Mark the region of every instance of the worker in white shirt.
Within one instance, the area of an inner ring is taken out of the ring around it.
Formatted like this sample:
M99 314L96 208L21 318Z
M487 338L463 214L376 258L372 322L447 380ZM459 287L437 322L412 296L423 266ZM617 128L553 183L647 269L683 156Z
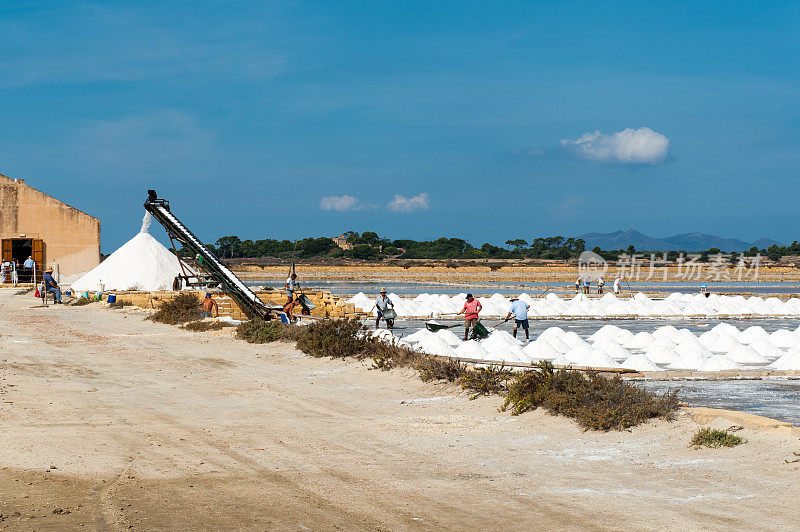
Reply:
M618 295L620 292L620 284L622 280L621 276L617 276L614 281L613 286L613 292Z

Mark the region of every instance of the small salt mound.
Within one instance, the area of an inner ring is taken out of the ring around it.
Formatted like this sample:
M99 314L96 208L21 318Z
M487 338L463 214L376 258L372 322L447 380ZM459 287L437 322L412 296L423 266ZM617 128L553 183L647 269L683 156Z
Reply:
M769 334L759 325L749 327L743 331L738 338L739 342L745 344L749 344L757 340L769 340Z
M617 368L621 366L611 358L608 354L601 350L591 348L582 359L580 365L599 368Z
M719 371L736 369L740 369L739 365L725 355L716 355L702 363L698 369L700 371Z
M77 292L99 290L101 283L106 290L136 290L149 291L172 290L175 277L183 273L178 258L170 251L147 232L151 217L150 213L146 213L141 231L93 269L71 284L71 288Z
M707 359L700 351L687 351L683 352L679 352L679 357L667 366L671 369L695 370L704 364Z
M423 328L408 336L403 339L405 341L411 343L415 343L420 342L425 339L437 336L434 333L424 328Z
M584 365L584 358L587 357L592 348L587 344L568 351L563 355L574 365Z
M575 365L569 361L564 355L560 355L560 356L553 360L552 363L555 366L568 366Z
M619 344L623 343L633 336L629 331L614 325L605 325L588 337L592 341L596 341L602 338L609 338Z
M505 331L496 330L491 333L489 337L480 341L482 347L488 352L506 349L515 346L519 347L519 341L514 338L511 334Z
M768 366L773 369L786 370L800 370L800 350L792 349Z
M721 353L729 351L737 344L736 340L726 334L718 334L712 331L707 332L702 334L699 339L700 343L708 350L715 353Z
M564 330L558 327L550 327L545 330L538 336L537 340L541 339L546 340L550 340L554 338L560 338L565 334Z
M553 338L546 340L558 353L563 354L569 351L570 347L566 344L559 338ZM536 341L542 341L541 339Z
M755 351L765 357L773 359L783 356L784 352L778 348L768 340L760 339L754 341L749 344L749 347L753 348Z
M487 352L486 360L489 360L505 362L530 362L530 358L525 354L519 346L513 345L515 346L509 346L502 349Z
M592 347L603 350L605 352L611 357L616 360L624 360L631 356L631 353L612 339L611 338L603 337L592 343Z
M730 336L734 338L738 338L741 333L736 327L731 325L727 323L722 322L713 327L711 330L712 331L718 334Z
M657 345L647 349L646 354L648 359L655 363L662 364L670 364L679 359L679 354L674 348L662 345Z
M643 354L635 354L626 359L621 365L622 368L632 369L638 371L663 371L662 369L651 361L649 357Z
M800 339L791 331L784 329L779 329L770 334L769 341L774 345L780 348L784 348L785 349L795 347L800 343Z
M678 329L671 325L668 325L657 328L653 333L653 336L657 339L665 338L670 340L676 337L679 333Z
M443 340L449 345L453 347L459 346L463 342L460 338L451 331L446 329L443 329L433 333L437 336Z
M769 361L767 358L760 354L754 348L741 344L735 346L730 351L726 353L726 356L735 362L741 364L763 364Z
M457 347L455 349L456 354L460 357L466 358L483 359L487 359L487 351L482 347L478 341L474 340L468 340L470 341L463 342Z
M624 347L628 349L644 349L650 345L654 340L653 335L649 333L645 332L641 332L636 334L628 341L623 344Z
M425 338L416 344L416 350L433 355L446 356L456 356L456 354L452 347L443 340L432 334L430 337Z
M530 343L522 349L528 358L533 361L540 360L551 360L556 358L561 354L546 340L538 340Z
M567 345L571 348L574 349L587 344L578 334L572 331L569 331L563 335L560 339Z

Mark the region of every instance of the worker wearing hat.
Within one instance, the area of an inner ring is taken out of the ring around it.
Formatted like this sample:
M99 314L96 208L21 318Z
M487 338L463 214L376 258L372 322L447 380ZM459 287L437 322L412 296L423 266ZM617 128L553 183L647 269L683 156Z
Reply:
M474 298L472 294L467 294L465 303L462 309L457 314L465 313L465 320L464 324L465 326L464 341L467 341L469 337L469 333L470 329L475 327L478 323L479 312L482 310L482 306L478 299Z
M52 275L53 271L53 267L48 267L45 272L43 278L43 282L46 292L54 293L54 303L58 304L62 303L62 297L60 288L55 280Z
M376 330L379 326L380 320L383 318L386 322L388 330L393 328L393 319L389 318L384 318L383 314L389 307L394 308L394 304L387 296L387 292L385 288L383 288L375 302L375 306L377 310L377 315L375 324Z
M513 337L516 338L518 328L521 327L525 330L526 341L529 341L529 330L528 311L530 306L519 298L512 296L511 299L511 305L507 315L504 321L508 321L513 314L515 318L515 323L513 327Z

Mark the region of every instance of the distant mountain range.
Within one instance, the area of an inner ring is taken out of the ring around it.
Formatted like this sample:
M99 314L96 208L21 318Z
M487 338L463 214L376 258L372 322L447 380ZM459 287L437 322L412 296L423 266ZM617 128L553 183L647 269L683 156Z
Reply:
M714 247L726 252L739 252L747 250L754 246L760 249L765 249L774 244L781 246L786 245L781 242L765 238L761 238L753 242L747 242L742 240L723 238L718 236L699 233L690 233L680 234L664 238L657 238L646 235L634 229L629 229L608 233L588 233L578 237L586 240L586 249L590 250L597 246L604 250L627 249L628 245L633 245L636 250L661 251L685 251L689 252L704 251Z

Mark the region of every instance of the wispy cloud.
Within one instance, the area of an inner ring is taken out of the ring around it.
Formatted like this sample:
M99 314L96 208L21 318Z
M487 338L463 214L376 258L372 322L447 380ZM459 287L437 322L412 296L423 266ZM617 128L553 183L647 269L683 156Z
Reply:
M40 83L62 83L116 81L134 81L201 76L209 72L226 79L247 79L272 78L285 73L290 60L277 19L260 13L245 21L231 17L197 16L189 15L166 3L156 8L143 8L135 4L115 5L101 3L80 2L62 6L56 5L38 9L35 25L28 19L22 9L5 14L0 23L0 31L11 48L0 57L0 70L4 73L0 86L9 87Z
M397 194L392 201L388 203L387 207L393 211L403 213L409 213L422 210L427 210L429 207L429 197L427 193L421 193L417 195L409 198Z
M327 211L332 211L345 212L355 210L360 210L362 207L358 198L353 196L346 195L337 196L333 195L331 196L323 197L320 202L320 209Z
M627 128L622 131L606 134L596 131L592 133L586 133L577 139L561 139L560 144L582 158L595 161L625 164L643 164L654 165L662 163L666 158L670 144L667 137L647 127L637 129Z

